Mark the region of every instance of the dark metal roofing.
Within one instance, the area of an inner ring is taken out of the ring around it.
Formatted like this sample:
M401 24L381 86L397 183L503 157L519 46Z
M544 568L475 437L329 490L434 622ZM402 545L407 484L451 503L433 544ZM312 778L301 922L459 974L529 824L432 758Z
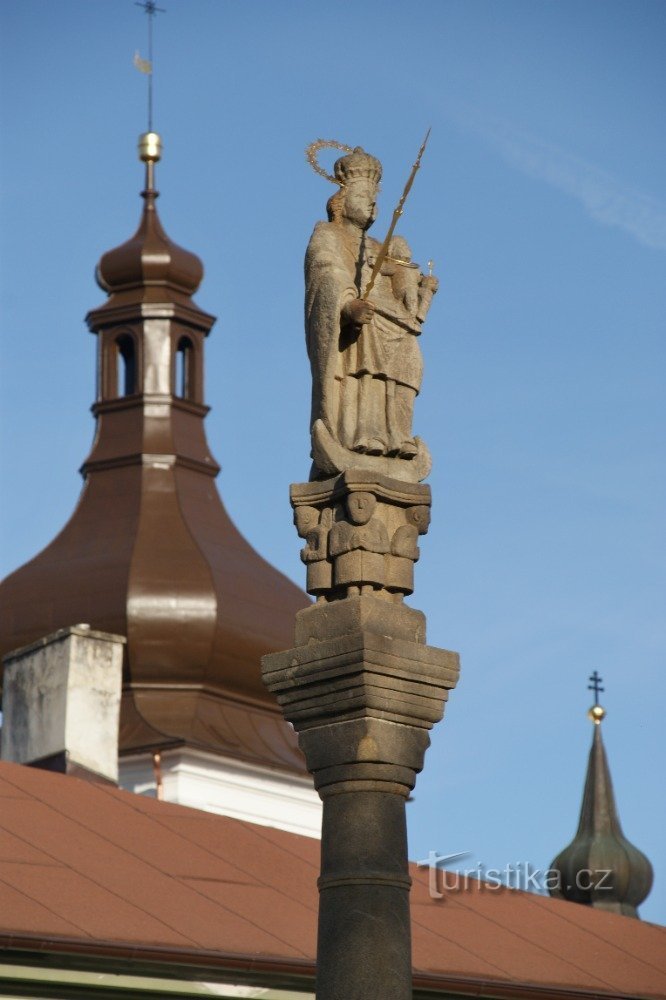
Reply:
M610 772L601 733L601 715L594 725L594 733L589 758L578 829L573 840L554 860L551 868L561 873L561 890L553 893L572 901L634 917L638 916L637 908L649 894L653 878L652 867L647 857L624 837L617 812ZM580 872L605 873L593 878L579 879Z

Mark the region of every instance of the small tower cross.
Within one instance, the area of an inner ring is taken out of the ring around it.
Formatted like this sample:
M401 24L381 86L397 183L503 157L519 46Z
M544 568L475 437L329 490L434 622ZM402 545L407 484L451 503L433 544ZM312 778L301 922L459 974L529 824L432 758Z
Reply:
M593 674L589 678L590 684L588 684L588 690L594 691L595 701L595 705L599 705L599 693L604 692L604 688L601 685L602 679L595 668Z

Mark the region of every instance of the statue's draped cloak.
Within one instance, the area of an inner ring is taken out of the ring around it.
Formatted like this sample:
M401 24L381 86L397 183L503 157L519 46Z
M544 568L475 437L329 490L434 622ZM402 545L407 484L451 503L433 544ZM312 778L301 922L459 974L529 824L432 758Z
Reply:
M338 439L340 395L338 381L346 376L357 376L365 373L406 385L418 393L422 375L422 361L415 336L420 333L420 327L393 295L389 278L380 273L370 300L377 309L373 320L359 331L341 330L340 317L346 302L359 297L370 275L372 262L379 249L378 242L364 235L360 240L339 224L321 222L316 225L306 253L305 264L306 297L305 304L305 323L313 386L311 425L320 417L333 437Z
M340 341L340 318L343 307L350 301L359 297L357 256L359 244L352 235L348 236L339 224L320 222L315 227L305 256L305 322L308 354L312 373L312 405L311 426L320 417L333 436L337 438L339 397L335 380L342 376L342 357Z

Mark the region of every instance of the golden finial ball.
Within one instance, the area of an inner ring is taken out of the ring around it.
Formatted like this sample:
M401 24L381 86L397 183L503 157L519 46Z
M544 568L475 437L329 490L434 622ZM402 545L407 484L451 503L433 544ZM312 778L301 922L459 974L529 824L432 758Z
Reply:
M138 145L139 159L144 162L159 162L162 152L162 141L160 135L155 132L147 132L140 135Z
M606 715L606 710L601 706L596 704L590 708L587 714L589 719L596 725L600 724Z

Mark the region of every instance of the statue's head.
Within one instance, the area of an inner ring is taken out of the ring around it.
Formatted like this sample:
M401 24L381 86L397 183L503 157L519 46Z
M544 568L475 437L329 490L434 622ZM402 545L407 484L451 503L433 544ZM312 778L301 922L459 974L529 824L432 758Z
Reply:
M431 519L431 511L429 506L425 505L417 505L406 509L406 518L408 523L416 527L419 534L423 535L427 532Z
M305 538L308 532L318 525L319 517L319 512L315 507L303 505L294 508L294 522L299 537Z
M360 491L351 493L347 498L346 505L350 519L354 524L363 525L370 521L375 511L377 504L376 498L372 493Z
M382 172L381 163L374 157L367 153L360 147L355 147L353 151L339 158L334 165L334 177L341 186L346 186L355 180L363 179L371 181L377 188L381 180Z
M411 261L412 251L406 239L401 236L393 236L389 245L389 255L392 257L402 261Z
M382 170L380 161L363 151L361 147L356 147L352 152L338 159L334 166L334 176L341 189L330 199L327 207L330 221L348 220L361 229L366 230L371 226L377 215L376 201Z

